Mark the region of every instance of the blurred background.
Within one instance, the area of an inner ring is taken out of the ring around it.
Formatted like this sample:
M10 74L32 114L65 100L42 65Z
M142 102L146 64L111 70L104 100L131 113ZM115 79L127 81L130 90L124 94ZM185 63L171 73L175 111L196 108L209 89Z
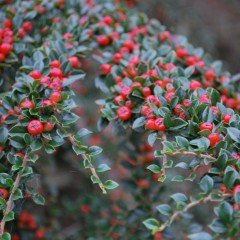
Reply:
M173 32L178 34L187 36L192 44L198 47L202 47L213 56L214 59L222 60L229 71L234 74L240 71L240 56L239 52L240 50L239 46L240 32L240 1L236 0L156 0L151 0L145 1L139 0L140 7L142 11L146 12L149 17L157 18Z

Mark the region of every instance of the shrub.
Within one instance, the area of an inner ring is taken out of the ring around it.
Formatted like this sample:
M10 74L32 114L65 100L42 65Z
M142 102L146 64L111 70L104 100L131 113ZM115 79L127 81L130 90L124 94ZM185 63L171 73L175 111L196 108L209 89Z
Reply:
M223 238L236 239L239 235L239 213L240 195L239 180L240 106L238 78L223 70L221 61L212 61L201 49L193 47L184 37L171 34L158 21L149 19L144 15L118 1L78 1L53 1L41 4L36 1L4 4L0 12L4 19L0 33L1 40L0 51L2 90L0 106L1 122L0 154L1 160L1 200L2 218L0 226L1 239L11 239L10 234L5 229L5 223L13 220L17 204L21 198L28 197L38 204L44 204L44 198L30 184L37 171L36 162L44 153L53 154L66 142L70 143L75 153L82 157L84 167L90 170L92 182L98 184L103 193L118 186L114 180L101 180L98 174L110 169L104 162L95 169L92 158L102 152L101 147L87 145L82 138L91 132L85 128L77 129L78 115L72 110L77 106L72 89L76 86L75 81L86 77L83 68L84 56L93 56L99 63L99 73L94 84L103 91L103 99L97 101L102 113L97 127L102 130L110 123L125 141L124 148L126 153L130 151L127 162L123 163L124 167L131 170L126 182L126 192L130 192L136 207L131 209L127 204L119 203L113 206L108 214L119 214L116 222L102 226L104 233L99 233L97 228L93 223L89 223L93 235L98 236L102 235L116 239L124 234L133 239L150 238L149 232L157 239L175 239L178 226L173 224L181 217L181 236L190 239L214 239ZM195 214L191 214L191 209L206 203L213 213L208 215L213 219L207 219L208 228L201 226ZM108 201L95 203L95 208L107 209L114 202ZM32 219L25 211L18 215L18 220L24 225L24 219ZM34 232L36 239L43 239L45 232L40 229ZM89 204L81 205L82 213L89 214ZM150 232L138 227L140 219ZM113 174L121 175L120 168L112 169ZM146 137L149 145L144 144ZM182 186L190 186L188 190ZM17 233L11 237L18 237Z

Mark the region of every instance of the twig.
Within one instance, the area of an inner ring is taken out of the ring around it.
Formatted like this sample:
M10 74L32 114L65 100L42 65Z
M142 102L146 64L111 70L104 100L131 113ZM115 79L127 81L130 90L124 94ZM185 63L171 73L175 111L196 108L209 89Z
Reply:
M13 200L13 196L17 189L18 189L21 179L21 173L18 172L18 173L15 180L12 188L8 199L6 203L6 208L3 213L3 217L0 223L0 236L2 237L3 233L4 235L5 223L5 218L9 213L12 209ZM25 169L27 165L27 155L25 155L23 159L22 165L22 169L21 171L22 173Z
M195 201L191 202L185 206L185 207L182 211L178 211L173 214L168 221L167 221L162 225L159 227L158 231L162 231L167 227L173 223L171 222L174 222L178 217L181 213L186 212L190 209L202 203L206 203L212 200L210 195L208 195L208 196L202 199ZM230 194L224 194L223 197L225 198L233 196Z

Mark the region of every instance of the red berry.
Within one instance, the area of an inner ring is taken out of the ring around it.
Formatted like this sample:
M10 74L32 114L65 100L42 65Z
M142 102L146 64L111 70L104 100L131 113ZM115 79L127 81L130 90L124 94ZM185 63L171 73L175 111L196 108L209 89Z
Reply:
M21 102L19 107L23 109L27 108L28 109L32 109L34 107L34 103L31 101L27 99L25 99L25 100Z
M234 187L233 192L235 196L239 191L240 193L240 185L238 185Z
M102 22L108 25L110 25L113 21L112 17L107 15L108 16L104 16L102 20Z
M142 90L143 95L146 97L150 95L151 95L151 89L148 87L144 87Z
M155 121L154 119L148 119L145 125L145 128L148 130L156 130Z
M164 119L165 118L159 117L155 120L155 129L159 131L165 131L166 129L163 123Z
M169 39L170 35L171 34L167 31L165 31L159 34L161 35L159 37L161 41L165 41L165 40Z
M211 81L213 81L215 77L215 72L211 69L207 70L204 74L204 78L205 76L206 80Z
M21 38L23 38L26 34L25 30L23 28L19 28L18 31L18 36Z
M120 53L115 53L112 58L112 59L115 64L119 64L121 62L122 58L122 54Z
M73 57L69 57L68 59L71 64L73 68L78 68L80 65L80 63L77 57L75 56L71 56Z
M57 68L52 68L50 71L50 76L54 78L56 77L57 78L62 78L62 73L61 69Z
M104 75L108 75L111 71L111 65L109 64L101 64L99 68L101 74Z
M54 126L51 122L48 122L44 123L43 127L45 132L48 132L53 130Z
M109 45L110 41L109 37L105 35L101 35L97 37L97 42L99 45L100 46L105 46Z
M207 137L210 142L210 146L212 147L215 146L219 141L220 143L221 138L219 134L217 133L210 133L212 134L208 135L208 137Z
M51 61L49 65L50 65L51 68L60 68L61 64L60 61L56 60L52 60L54 61Z
M27 32L31 31L32 27L32 23L29 21L27 21L23 23L23 27L26 32Z
M202 131L207 130L212 131L213 129L213 124L212 124L208 122L203 122L205 123L200 124L199 128L201 132Z
M0 47L0 52L4 54L4 55L8 55L11 51L12 49L12 45L11 45L8 43L2 43Z
M3 197L1 198L6 199L7 198L9 194L8 190L4 189L5 188L0 188L0 197Z
M42 133L43 131L43 124L38 120L33 120L29 122L27 128L28 132L32 135L37 135Z
M11 28L12 26L12 20L7 18L7 19L4 20L4 27L7 28Z
M223 123L228 124L232 116L228 114L224 115L223 114L222 121Z
M190 84L189 88L190 86L190 90L194 91L195 90L198 88L201 88L202 86L203 85L199 82L195 80L191 80Z
M188 53L186 49L184 48L178 48L176 51L176 53L179 58L183 58L187 56Z
M51 102L55 104L56 103L60 102L62 97L60 92L56 91L55 91L51 94L50 98Z
M7 58L6 57L4 54L0 53L0 62L5 62L3 61Z
M118 118L124 121L129 120L131 117L131 112L130 108L129 108L125 106L122 106L117 109L117 114Z
M41 78L41 74L40 71L36 70L34 70L30 72L29 75L31 77L36 80L40 79Z

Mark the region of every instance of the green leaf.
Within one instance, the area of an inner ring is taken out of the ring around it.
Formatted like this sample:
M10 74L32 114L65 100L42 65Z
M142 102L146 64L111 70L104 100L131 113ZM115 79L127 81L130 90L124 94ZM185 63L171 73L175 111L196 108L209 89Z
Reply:
M232 127L228 127L227 130L228 133L232 140L237 141L235 142L240 143L240 130L236 128Z
M188 239L193 240L212 240L212 239L211 235L205 232L198 232L200 233L196 233L189 235L188 234Z
M84 78L86 74L84 73L81 74L73 75L69 77L64 81L63 82L62 86L64 87L70 85L77 80L83 79Z
M186 203L188 199L187 199L186 195L185 195L181 193L176 193L170 196L176 203L183 202L181 203Z
M145 117L140 117L136 119L133 123L132 128L135 129L140 127L144 125L145 125L146 121Z
M231 222L233 214L233 210L232 206L227 202L225 201L220 204L220 205L217 209L217 213L219 218L222 222L227 223Z
M107 189L114 189L120 185L116 182L111 180L107 180L104 184L104 187Z
M171 124L172 126L171 125L170 130L177 130L182 128L188 125L188 123L180 118L176 118L172 120Z
M33 194L32 197L33 200L36 204L40 205L44 205L45 203L45 198L39 194L37 193L35 194Z
M80 154L86 153L86 148L77 146L78 145L72 145L72 148L77 155L81 155Z
M180 136L176 136L176 141L179 147L183 148L188 149L189 145L189 141L185 138Z
M172 210L170 206L167 204L163 204L159 205L156 207L159 212L164 215L168 216L172 214Z
M92 132L85 128L83 128L79 130L76 135L81 138L82 137L83 137L92 133Z
M0 127L0 144L5 144L6 140L7 142L8 136L8 129L5 127Z
M17 200L23 198L22 191L19 189L18 189L14 192L13 196L13 200Z
M1 240L11 240L11 236L10 233L5 232L0 239Z
M100 164L96 169L97 172L103 172L107 171L111 169L107 164Z
M232 167L228 166L225 170L224 175L223 182L225 186L229 189L232 188L236 180L239 179L239 175L237 171Z
M203 193L209 193L213 188L214 182L212 178L210 176L206 175L207 176L204 176L201 180L199 184L201 189L205 192Z
M148 218L150 219L145 219L147 220L143 221L143 223L147 229L154 231L155 231L159 228L160 224L159 223L156 219L152 218Z
M94 156L99 154L103 151L102 148L101 148L97 146L91 146L90 148L89 146L88 152L90 156Z
M11 221L14 219L14 213L15 212L11 211L4 217L4 221L6 222Z
M148 169L152 172L155 173L159 173L161 170L161 168L155 164L152 164L148 166L147 169Z

